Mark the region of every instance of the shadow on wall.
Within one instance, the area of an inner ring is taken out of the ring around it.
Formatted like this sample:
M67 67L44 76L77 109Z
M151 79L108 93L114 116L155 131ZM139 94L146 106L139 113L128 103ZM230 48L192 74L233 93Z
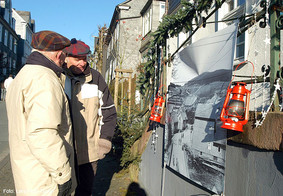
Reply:
M144 189L142 189L138 183L134 182L133 182L129 185L128 190L126 194L126 196L147 196L147 195Z
M283 166L282 162L283 158L283 154L282 151L271 151L263 149L256 148L256 147L244 144L239 143L229 140L227 141L227 145L234 146L234 147L243 148L242 153L243 157L246 158L248 157L249 153L249 151L262 152L273 152L273 160L276 167L279 172L283 175Z
M282 162L283 158L283 153L281 152L274 152L273 159L274 159L274 163L276 166L279 172L283 175L283 166Z

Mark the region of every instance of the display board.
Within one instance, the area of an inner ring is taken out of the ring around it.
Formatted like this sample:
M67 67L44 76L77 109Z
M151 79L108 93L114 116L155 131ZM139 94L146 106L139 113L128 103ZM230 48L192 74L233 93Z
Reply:
M166 110L166 115L164 155L165 163L170 167L182 175L207 189L219 194L223 192L224 188L225 160L226 138L226 130L220 127L222 123L219 119L220 114L226 94L227 88L231 79L235 46L236 42L237 24L234 24L224 29L196 42L185 48L175 56L173 63L172 80L169 86L168 90Z

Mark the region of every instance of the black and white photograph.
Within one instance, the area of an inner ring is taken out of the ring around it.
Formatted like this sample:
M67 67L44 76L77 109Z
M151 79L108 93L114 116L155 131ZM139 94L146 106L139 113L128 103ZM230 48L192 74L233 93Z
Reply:
M235 38L235 28L231 28L217 33L206 40L201 40L181 51L175 60L172 76L172 81L168 87L165 133L165 151L164 158L167 165L182 175L207 189L219 194L223 192L224 188L225 161L226 141L226 130L221 128L222 123L219 118L229 83L230 83L232 74L233 45ZM211 58L205 59L196 54L201 50L207 52ZM212 43L204 46L201 42ZM225 54L221 53L225 50Z

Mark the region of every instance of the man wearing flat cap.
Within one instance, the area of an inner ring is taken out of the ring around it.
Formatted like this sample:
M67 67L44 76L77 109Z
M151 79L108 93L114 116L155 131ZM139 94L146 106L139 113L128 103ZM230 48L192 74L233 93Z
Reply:
M58 196L68 195L75 190L76 184L76 180L74 170L74 159L72 127L67 95L64 92L62 79L62 65L65 59L65 55L62 50L71 44L69 39L55 32L49 31L41 31L33 35L31 44L34 49L28 58L25 64L9 87L6 104L7 108L9 134L10 156L12 169L15 185L17 195L37 196L50 195Z
M67 76L65 83L65 91L69 98L72 112L76 156L78 165L77 173L78 179L78 184L75 195L92 195L92 187L97 168L98 160L103 159L107 153L111 150L111 142L116 125L116 111L115 106L107 85L104 79L100 73L89 66L87 62L87 56L90 51L90 47L83 42L72 38L71 45L63 50L67 56L65 60L66 63L65 70Z

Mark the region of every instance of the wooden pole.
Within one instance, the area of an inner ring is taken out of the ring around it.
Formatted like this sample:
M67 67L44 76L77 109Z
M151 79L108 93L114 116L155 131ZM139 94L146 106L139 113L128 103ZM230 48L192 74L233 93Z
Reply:
M115 78L115 82L114 97L114 103L116 108L118 109L118 94L119 80L119 72L115 70L116 74Z
M132 73L130 73L129 78L129 83L128 92L129 90L128 95L129 102L129 106L128 110L129 108L128 112L130 115L131 105L131 100L132 102L131 97L131 87L132 83L131 85L132 80L131 82L132 78Z
M129 105L128 114L130 114L131 104L131 96L132 77L133 70L123 69L115 69L116 74L115 77L115 81L114 98L114 103L118 111L118 100L119 84L119 80L120 78L124 78L123 75L123 73L127 73L130 74L128 78L129 78L128 97L129 101L128 103ZM123 89L124 91L123 83L122 85L121 96L123 100L122 101L120 107L120 111L122 111L123 107L124 94ZM118 75L122 74L122 76L121 77Z

